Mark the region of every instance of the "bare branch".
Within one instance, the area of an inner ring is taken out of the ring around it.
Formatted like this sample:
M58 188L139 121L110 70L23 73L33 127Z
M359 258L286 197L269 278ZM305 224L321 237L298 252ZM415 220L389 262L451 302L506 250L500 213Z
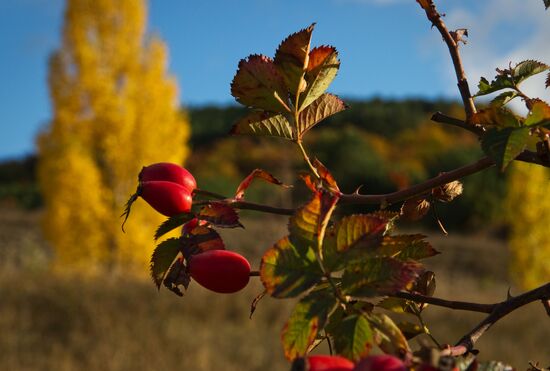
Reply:
M427 17L430 21L432 25L436 27L443 38L449 50L454 67L458 83L457 83L463 102L467 118L470 119L475 112L476 114L476 108L472 97L470 91L460 55L458 43L459 39L455 39L449 31L444 23L441 15L437 10L433 0L426 0L425 2L428 6L422 6L426 13Z
M415 293L405 292L398 292L390 296L394 297L408 300L413 301L417 303L425 303L457 310L461 310L484 313L491 313L495 308L498 304L483 304L468 302L447 300L439 298L427 296Z
M547 284L518 296L509 299L500 303L496 304L494 308L488 316L458 342L456 346L445 349L442 351L442 355L453 355L453 356L465 354L473 350L473 348L476 342L491 326L506 315L519 308L532 302L542 300L546 301L550 300L550 283Z
M467 123L462 120L452 117L446 115L440 112L437 112L432 115L431 120L435 122L446 124L458 127L469 131L473 133L478 136L480 136L485 132L484 128L476 125L471 125Z

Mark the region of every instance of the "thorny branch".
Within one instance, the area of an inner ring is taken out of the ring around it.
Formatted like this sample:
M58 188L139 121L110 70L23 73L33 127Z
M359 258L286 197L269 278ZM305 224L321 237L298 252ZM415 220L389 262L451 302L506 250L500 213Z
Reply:
M459 44L460 38L454 37L448 29L443 21L442 16L437 10L433 0L417 0L426 13L427 17L434 27L436 27L443 38L449 50L451 56L457 79L457 83L461 96L465 110L467 119L470 119L476 111L475 105L469 89L468 82L464 70L459 50Z
M455 346L447 348L442 351L442 355L447 355L456 356L466 354L472 351L476 341L495 323L503 317L517 309L532 302L542 300L540 301L547 302L550 298L550 282L516 297L514 297L502 302L494 304L494 308L486 318L460 340Z

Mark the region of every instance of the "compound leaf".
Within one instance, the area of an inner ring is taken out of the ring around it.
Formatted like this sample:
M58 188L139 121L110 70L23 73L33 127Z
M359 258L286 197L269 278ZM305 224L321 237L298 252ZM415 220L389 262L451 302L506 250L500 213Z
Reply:
M181 226L195 217L195 215L191 213L182 213L169 218L160 225L155 232L154 239L157 240L164 235L173 230Z
M290 93L295 96L302 92L305 87L304 75L308 62L311 38L315 24L314 24L289 36L280 44L276 51L274 61L283 77L287 88Z
M440 253L439 251L435 250L429 242L425 240L426 236L419 234L414 234L412 235L407 235L385 236L377 253L384 256L390 256L402 261L413 260L418 260L434 256Z
M157 246L152 255L150 263L150 269L151 277L159 290L160 286L167 272L180 251L181 243L179 238L171 238L164 241Z
M550 106L543 101L538 100L533 104L531 109L525 121L525 126L535 126L546 125L550 124Z
M337 305L337 301L330 291L326 290L318 290L312 292L298 302L292 312L282 331L282 341L285 357L290 360L305 355L321 330L325 327L328 317Z
M305 90L301 96L298 110L300 111L304 109L317 99L324 93L335 77L340 66L340 63L336 49L329 47L322 47L321 51L316 51L320 49L311 50L314 55L314 62L316 65L310 63L305 74L305 80L307 85ZM327 51L326 48L332 48L331 53L327 55L322 61L319 61L320 57Z
M518 84L528 78L539 73L546 71L550 68L550 66L547 65L538 61L532 60L527 60L519 63L513 68L512 75L515 83Z
M255 111L248 114L236 122L231 129L230 134L237 135L273 136L295 141L296 135L290 123L284 115L261 111Z
M328 117L346 109L347 107L345 103L341 99L334 95L326 93L320 96L299 113L298 122L298 132L297 136L300 138L309 130L318 123Z
M363 315L354 314L346 317L341 320L337 326L332 327L330 335L332 336L334 342L334 346L337 353L351 360L356 361L367 355L371 350L374 339L374 334L368 319Z
M243 227L239 220L239 216L234 208L224 203L220 202L211 202L203 207L200 211L198 216L201 220L205 220L214 225L218 227L229 228Z
M485 77L481 77L478 86L478 91L475 95L476 97L485 95L504 89L509 88L513 88L514 85L509 76L506 76L499 73L493 81L489 82Z
M523 127L515 128L511 127L506 127L502 129L493 128L487 131L481 141L481 145L484 152L496 162L498 167L503 171L508 165L512 161L523 151L529 138L529 127Z
M502 107L508 103L513 99L518 96L518 92L516 91L510 90L512 91L507 91L500 94L491 101L490 104L492 106Z
M231 84L231 93L236 99L240 103L246 106L274 112L290 112L287 103L287 94L284 82L283 77L270 58L262 55L251 55L246 59L242 59L239 63L237 72Z
M374 337L377 344L385 353L400 356L411 351L409 346L407 340L399 328L390 317L382 313L374 313L369 316L369 321L374 330Z
M285 298L298 296L318 283L323 276L316 259L315 254L311 246L294 244L286 236L265 252L262 258L260 268L260 277L264 286L269 294L274 297Z
M345 269L342 279L342 290L347 294L354 296L358 296L369 297L387 295L404 289L413 283L418 276L422 266L419 263L412 261L403 262L393 258L387 257L374 257L372 258L362 259L358 261L350 262Z
M285 188L290 188L290 186L284 184L268 172L262 169L255 169L240 183L238 187L236 192L235 199L239 200L244 198L244 192L250 185L254 179L261 179L269 183L281 186Z

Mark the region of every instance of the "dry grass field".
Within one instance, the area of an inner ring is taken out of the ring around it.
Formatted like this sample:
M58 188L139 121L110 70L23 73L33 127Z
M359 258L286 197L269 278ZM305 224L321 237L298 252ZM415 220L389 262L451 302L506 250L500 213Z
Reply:
M115 275L93 279L54 275L48 272L47 265L51 257L39 231L39 213L30 214L14 209L2 209L0 216L0 370L99 370L103 371L142 370L289 370L279 343L279 331L294 302L266 299L262 301L252 319L248 318L250 301L262 289L257 279L243 291L231 296L212 294L194 284L182 299L163 289L159 294L150 280ZM428 263L438 276L437 296L473 301L490 302L505 299L508 288L506 245L500 241L482 236L453 236L446 237L434 235L431 242L443 253ZM495 325L478 343L481 359L501 359L513 364L520 370L526 369L528 360L538 360L550 364L550 321L541 305L535 303L514 313ZM246 255L256 268L262 250L285 233L285 219L280 217L261 219L244 217L245 231L224 231L225 243ZM435 336L441 343L452 343L481 319L482 315L429 307L424 312Z

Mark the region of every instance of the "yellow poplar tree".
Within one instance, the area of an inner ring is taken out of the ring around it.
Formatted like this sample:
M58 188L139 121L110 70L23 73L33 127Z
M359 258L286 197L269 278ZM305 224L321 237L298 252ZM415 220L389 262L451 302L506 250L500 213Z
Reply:
M186 144L189 134L188 120L179 109L177 83L167 72L167 48L161 40L145 35L146 7L144 0L67 0L62 46L50 59L49 83L53 117L49 125L38 137L39 166L38 173L45 202L44 231L54 248L57 265L65 269L69 267L88 271L98 266L116 266L137 267L144 272L153 248L152 236L155 228L164 218L140 202L136 203L126 229L126 234L121 233L121 214L126 200L137 186L137 176L142 166L163 161L182 164L187 154Z
M548 231L550 224L550 199L547 194L550 181L550 171L544 167L530 164L515 162L512 167L509 175L508 192L507 199L505 204L506 212L510 227L509 245L511 253L511 268L512 274L518 283L526 288L533 288L546 282L550 279L550 235Z

